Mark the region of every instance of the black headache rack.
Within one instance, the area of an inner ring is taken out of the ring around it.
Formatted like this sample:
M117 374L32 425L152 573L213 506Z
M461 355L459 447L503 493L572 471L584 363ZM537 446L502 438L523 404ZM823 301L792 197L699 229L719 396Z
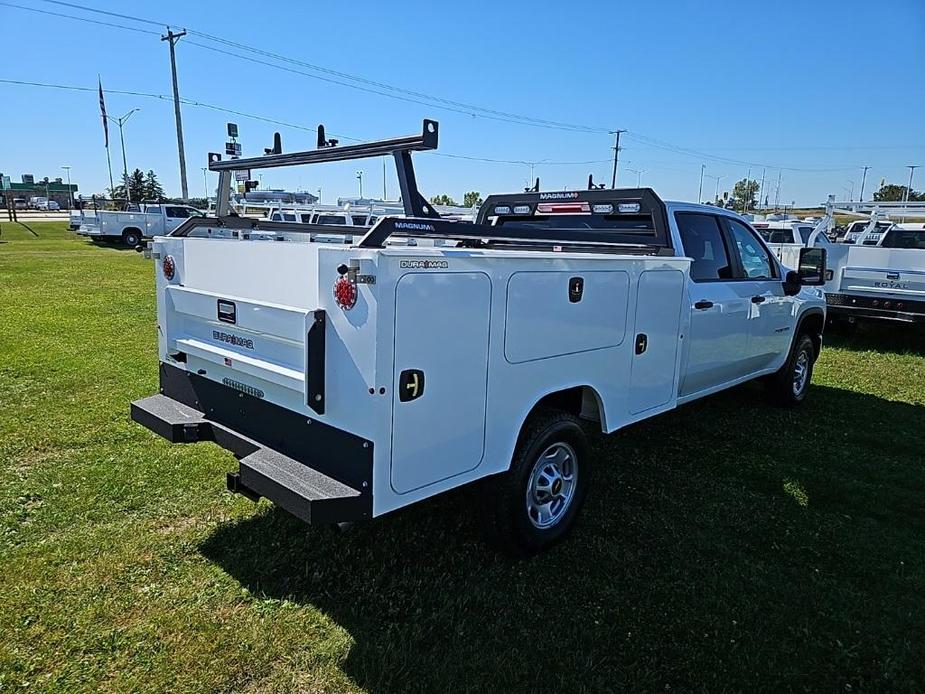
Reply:
M475 224L464 224L442 218L418 191L410 152L435 150L438 143L438 122L424 119L421 134L339 147L334 140L325 139L323 126L319 126L317 149L283 154L279 134L265 156L223 161L220 154L209 153L209 169L220 173L216 219L191 218L173 232L173 236L186 236L196 227L222 227L239 230L350 234L346 227L291 223L276 223L239 217L231 214L229 195L233 171L360 159L391 154L395 160L405 218L384 216L355 243L357 247L380 248L393 236L455 240L463 247L625 252L672 255L665 205L650 188L548 192L534 189L523 193L489 196L482 206Z

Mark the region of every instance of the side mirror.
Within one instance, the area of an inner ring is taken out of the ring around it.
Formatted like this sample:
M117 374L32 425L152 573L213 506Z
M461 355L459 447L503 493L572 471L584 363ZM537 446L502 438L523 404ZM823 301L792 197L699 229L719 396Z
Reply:
M825 284L826 280L826 249L821 247L805 247L800 250L798 268L797 272L799 280L799 284L805 286L821 286Z

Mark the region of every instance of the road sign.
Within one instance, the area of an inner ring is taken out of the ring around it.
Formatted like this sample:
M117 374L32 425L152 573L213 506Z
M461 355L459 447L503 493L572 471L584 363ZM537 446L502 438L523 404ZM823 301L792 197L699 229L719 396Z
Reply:
M240 156L242 152L241 144L234 142L225 142L225 151L226 155L233 156Z
M235 180L238 182L244 182L250 180L250 170L239 170L234 172L235 174Z
M227 125L227 131L228 137L233 139L238 137L238 128L237 124L228 122Z

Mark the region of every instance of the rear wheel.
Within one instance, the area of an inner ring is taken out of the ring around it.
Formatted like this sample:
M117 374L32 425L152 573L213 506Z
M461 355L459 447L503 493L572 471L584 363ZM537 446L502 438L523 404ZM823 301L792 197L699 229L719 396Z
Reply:
M767 383L768 393L772 400L781 406L794 406L800 404L805 398L811 381L814 363L816 358L815 349L812 339L807 334L801 334L796 339L787 360L781 369L771 377Z
M574 524L588 488L590 471L587 438L579 419L568 413L556 410L544 410L531 416L524 426L509 472L489 480L485 516L491 535L505 549L518 555L531 555L545 549L566 536Z
M122 237L123 244L132 248L136 247L141 241L141 235L140 231L134 229L130 229L123 232Z

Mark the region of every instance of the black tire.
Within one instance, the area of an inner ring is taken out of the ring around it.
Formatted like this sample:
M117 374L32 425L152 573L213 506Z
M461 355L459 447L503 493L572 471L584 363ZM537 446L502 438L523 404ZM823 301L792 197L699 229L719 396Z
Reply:
M133 229L128 229L123 232L122 239L123 244L129 247L133 248L140 244L142 236L140 231Z
M816 356L815 349L812 339L804 333L799 335L794 342L785 364L766 383L767 391L770 398L775 404L787 407L793 407L803 402L810 386Z
M487 481L486 505L483 516L491 539L506 551L519 556L529 556L548 548L565 537L572 529L589 487L591 468L587 436L578 417L560 410L542 410L533 414L525 423L515 450L510 471ZM537 510L541 507L551 509L549 518L543 518ZM552 499L547 505L539 503L546 498ZM555 467L561 474L549 473ZM538 490L545 487L549 492Z

